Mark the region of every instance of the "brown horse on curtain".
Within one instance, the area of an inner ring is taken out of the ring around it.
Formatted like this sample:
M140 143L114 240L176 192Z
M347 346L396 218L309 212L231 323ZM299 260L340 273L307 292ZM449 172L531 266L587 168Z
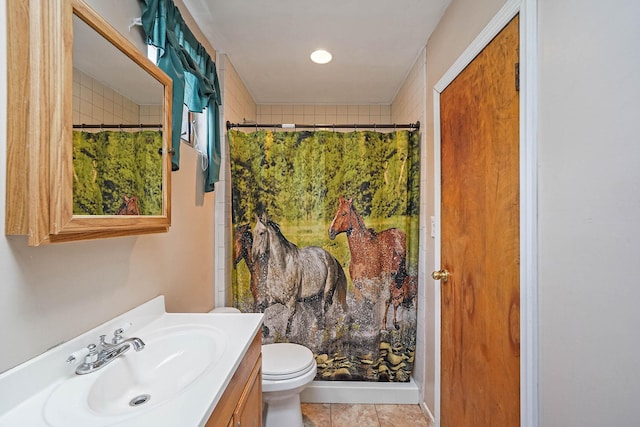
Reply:
M348 240L351 257L349 272L355 288L354 293L358 301L363 299L374 304L384 302L378 306L383 308L378 313L381 317L382 329L386 329L386 320L393 293L397 301L405 293L397 291L402 287L406 273L404 267L406 260L406 237L403 231L393 228L378 232L365 226L364 222L353 205L352 200L340 196L338 209L328 230L329 237L332 241L338 234L345 232ZM394 303L394 326L398 328L395 312L400 303Z
M259 298L258 294L259 290L258 286L259 276L259 266L252 254L253 238L250 224L243 224L236 227L234 231L234 265L237 265L243 258L250 273L250 290L254 300L254 311L256 308L256 304Z
M135 195L129 197L123 193L123 201L117 212L117 215L140 215L138 203L138 197Z

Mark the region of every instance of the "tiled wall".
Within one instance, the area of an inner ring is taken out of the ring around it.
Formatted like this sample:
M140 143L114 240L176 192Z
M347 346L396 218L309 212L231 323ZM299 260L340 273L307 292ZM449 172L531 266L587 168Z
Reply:
M162 123L163 117L163 105L140 105L139 115L140 123L145 124L153 124Z
M262 123L277 124L286 123L311 125L316 124L383 124L390 123L391 117L391 106L387 105L311 105L289 104L262 104L257 106L257 122Z
M153 124L162 123L162 105L139 105L84 73L74 68L73 77L73 124Z

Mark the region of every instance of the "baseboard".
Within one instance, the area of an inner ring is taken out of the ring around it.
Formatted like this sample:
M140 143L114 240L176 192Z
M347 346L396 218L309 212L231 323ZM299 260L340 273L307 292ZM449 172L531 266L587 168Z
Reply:
M301 394L301 401L307 403L342 403L355 404L359 403L378 404L419 404L419 392L417 386L412 377L409 382L403 383L369 382L329 381L313 381Z
M430 427L435 425L435 418L428 406L427 406L425 402L421 402L420 405L421 409L423 413L427 418L430 423Z

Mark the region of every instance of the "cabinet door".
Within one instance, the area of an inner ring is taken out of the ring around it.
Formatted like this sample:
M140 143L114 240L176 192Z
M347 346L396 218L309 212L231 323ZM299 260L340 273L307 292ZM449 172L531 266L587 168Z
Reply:
M262 427L262 399L261 376L261 356L252 371L251 375L234 412L234 422L235 427Z
M230 382L220 399L205 426L210 427L234 427L240 425L245 427L262 426L262 399L261 366L261 334L259 330L254 337L252 342Z
M48 243L166 232L170 224L171 197L170 192L171 162L170 156L172 79L83 0L57 0L37 1L7 0L7 50L8 54L7 99L12 108L7 109L7 195L5 229L6 235L27 235L30 247ZM81 75L99 92L127 93L126 108L113 110L123 123L106 123L100 109L90 108L73 101L81 98L72 90ZM163 116L153 124L140 124L146 117L139 114L140 108L150 104ZM115 130L94 134L79 132L74 139L73 127L83 127L79 120L86 120L86 128ZM120 132L124 129L136 130L149 126L154 132Z

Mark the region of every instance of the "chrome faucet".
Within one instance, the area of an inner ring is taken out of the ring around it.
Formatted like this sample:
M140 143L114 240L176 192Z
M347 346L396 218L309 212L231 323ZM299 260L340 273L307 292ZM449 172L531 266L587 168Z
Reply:
M132 348L137 352L141 350L145 347L145 343L140 338L134 337L125 339L121 336L124 330L120 328L115 331L111 343L106 343L106 335L101 335L99 345L91 344L87 347L88 353L84 358L84 362L77 367L75 372L79 375L89 374L104 367L123 354Z

